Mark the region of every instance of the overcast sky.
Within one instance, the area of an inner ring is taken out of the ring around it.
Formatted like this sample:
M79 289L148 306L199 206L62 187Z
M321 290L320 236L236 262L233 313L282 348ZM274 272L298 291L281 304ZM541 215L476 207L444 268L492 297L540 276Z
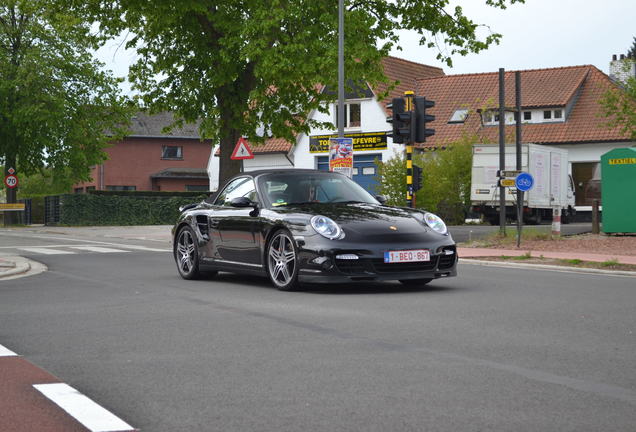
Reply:
M591 64L608 74L612 54L626 53L636 35L636 0L526 0L526 4L514 4L504 11L486 6L484 0L454 0L453 4L460 4L467 16L477 23L489 25L491 32L501 33L503 37L500 44L480 53L463 57L454 55L452 68L436 60L437 50L419 46L417 35L405 33L400 35L403 47L403 51L393 50L392 55L410 60L443 68L447 74L486 72L495 72L501 67L510 70L532 69ZM111 41L98 52L98 58L118 76L126 75L128 67L135 59L134 52L124 50L119 41ZM482 36L488 33L489 29L481 28ZM124 86L127 92L130 86Z

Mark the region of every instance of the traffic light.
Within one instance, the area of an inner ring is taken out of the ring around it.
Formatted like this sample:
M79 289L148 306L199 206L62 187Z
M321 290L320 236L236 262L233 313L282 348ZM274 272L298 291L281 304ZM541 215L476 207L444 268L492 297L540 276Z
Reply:
M435 106L435 102L427 99L424 97L415 97L415 136L414 138L415 142L425 142L427 137L429 137L435 134L435 130L426 128L427 123L435 120L435 116L426 113L426 108L431 108Z
M392 123L393 129L391 134L394 143L403 143L411 141L411 112L405 110L405 98L393 98L391 103L387 105L388 109L392 110L392 116L386 118L386 122Z
M422 187L422 168L416 165L412 165L413 173L413 190L416 191L420 190Z

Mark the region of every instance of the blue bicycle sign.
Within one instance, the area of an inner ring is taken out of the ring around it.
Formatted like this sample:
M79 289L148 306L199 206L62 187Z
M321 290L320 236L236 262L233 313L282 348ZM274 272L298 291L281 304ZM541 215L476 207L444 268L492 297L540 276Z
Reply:
M515 180L515 185L519 191L526 192L533 188L534 183L534 179L532 175L526 172L522 172L517 176Z

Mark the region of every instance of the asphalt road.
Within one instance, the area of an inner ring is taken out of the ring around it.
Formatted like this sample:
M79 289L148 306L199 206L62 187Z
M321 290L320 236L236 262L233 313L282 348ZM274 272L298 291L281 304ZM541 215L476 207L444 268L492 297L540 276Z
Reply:
M178 277L170 253L127 249L131 245L151 246L149 242L120 241L123 252L104 253L88 251L66 255L30 255L50 267L48 273L0 282L0 343L52 373L142 431L484 431L635 431L636 421L636 292L634 278L477 266L460 263L460 277L432 282L426 289L409 290L395 283L313 287L294 293L276 292L265 279L223 274L212 280L184 281Z

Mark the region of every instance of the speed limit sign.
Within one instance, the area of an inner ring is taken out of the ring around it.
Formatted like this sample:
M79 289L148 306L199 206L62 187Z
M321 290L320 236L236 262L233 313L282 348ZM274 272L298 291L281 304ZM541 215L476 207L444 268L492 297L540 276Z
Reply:
M9 188L15 188L18 184L18 179L16 175L11 174L6 176L4 181L5 185Z

